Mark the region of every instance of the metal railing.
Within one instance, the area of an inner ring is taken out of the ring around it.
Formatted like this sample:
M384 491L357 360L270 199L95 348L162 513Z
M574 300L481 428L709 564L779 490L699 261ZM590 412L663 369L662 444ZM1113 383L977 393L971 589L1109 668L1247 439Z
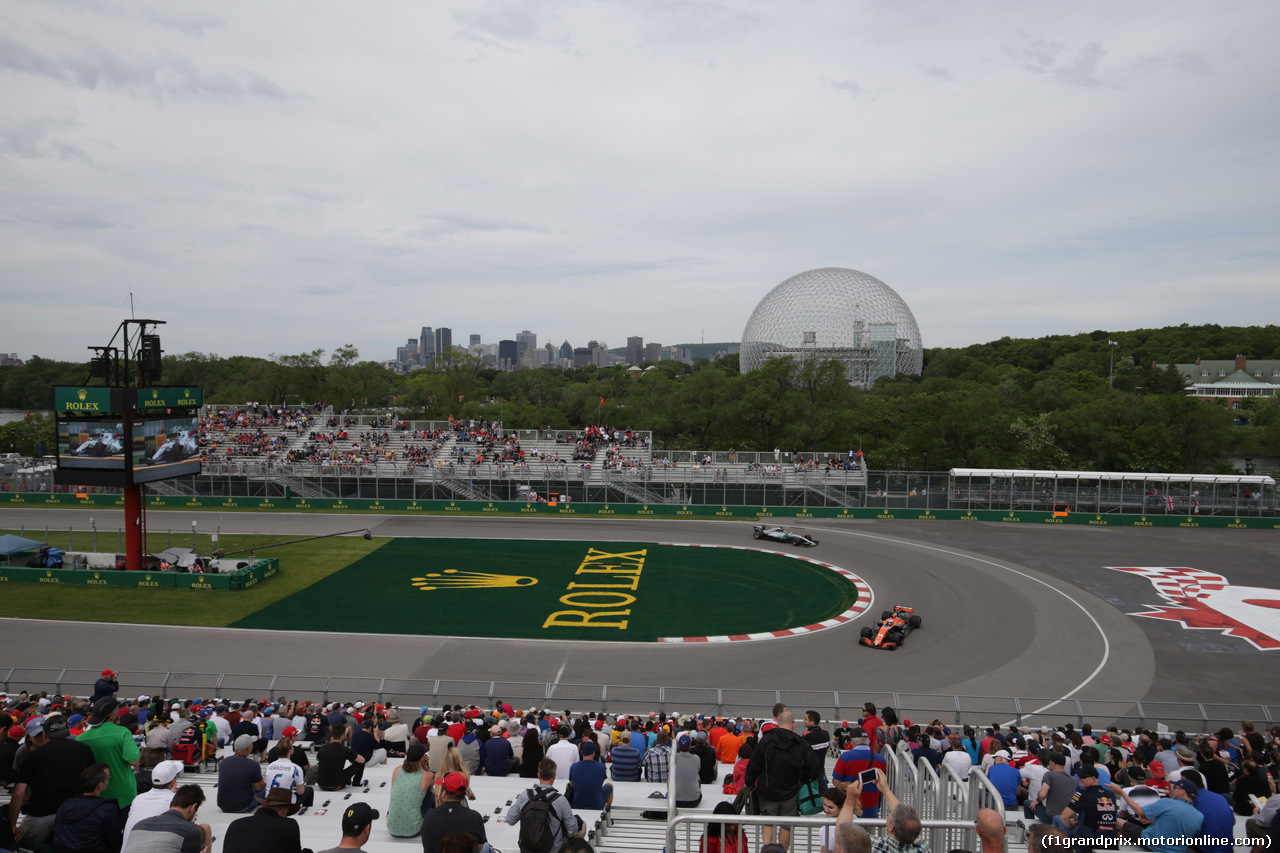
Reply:
M867 691L772 690L768 689L547 683L362 676L135 671L122 670L119 679L121 695L165 695L178 698L202 698L334 701L364 699L410 706L508 702L520 708L591 710L613 713L713 713L718 716L769 717L774 703L783 702L793 709L816 710L827 721L856 716L866 701L896 709L900 717L922 724L937 720L951 727L965 722L976 725L1081 726L1153 727L1161 723L1178 730L1211 731L1248 719L1267 728L1280 721L1280 704L1246 704L1033 698ZM3 690L11 696L21 691L90 696L99 673L93 669L13 667L1 669Z

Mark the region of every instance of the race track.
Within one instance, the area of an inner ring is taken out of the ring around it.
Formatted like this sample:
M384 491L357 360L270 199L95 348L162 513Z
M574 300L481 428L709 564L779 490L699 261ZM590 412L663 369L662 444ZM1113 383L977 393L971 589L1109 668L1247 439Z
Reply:
M139 670L325 674L583 684L595 683L806 690L853 690L1021 697L1270 702L1277 691L1275 652L1260 651L1241 640L1212 631L1188 631L1175 623L1129 616L1153 604L1152 583L1104 566L1195 566L1221 573L1237 584L1267 587L1280 543L1269 531L1192 530L1030 526L973 522L832 521L804 524L822 544L804 554L850 570L867 580L877 597L869 612L855 622L811 634L772 640L715 644L636 644L348 634L271 632L66 623L32 641L33 623L0 619L0 638L9 667L109 667ZM358 516L231 513L221 517L223 532L314 535L366 525L379 537L452 537L674 542L719 545L764 545L750 540L750 522ZM895 602L916 607L924 623L897 652L876 651L857 646L858 630ZM1 510L0 526L87 528L89 511ZM189 529L192 514L158 511L147 514L151 531ZM96 511L100 529L115 527ZM679 588L645 594L679 596Z

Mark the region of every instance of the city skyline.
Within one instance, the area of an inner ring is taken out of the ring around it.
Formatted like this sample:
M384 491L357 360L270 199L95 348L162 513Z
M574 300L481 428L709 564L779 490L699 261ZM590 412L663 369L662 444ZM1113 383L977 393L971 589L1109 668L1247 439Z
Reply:
M643 337L672 342L739 341L752 307L781 281L816 267L850 267L881 279L912 305L926 347L1196 323L1242 325L1280 315L1280 257L1273 248L1280 219L1280 159L1272 155L1279 134L1280 56L1269 41L1280 20L1275 2L1119 4L1090 0L1075 4L884 4L861 0L634 3L388 0L369 8L329 2L197 0L183 5L12 3L0 10L0 286L8 318L0 351L80 361L126 317L165 319L165 351L268 356L353 345L376 361L416 333L402 318L448 316L459 333L497 341L529 328L546 341Z

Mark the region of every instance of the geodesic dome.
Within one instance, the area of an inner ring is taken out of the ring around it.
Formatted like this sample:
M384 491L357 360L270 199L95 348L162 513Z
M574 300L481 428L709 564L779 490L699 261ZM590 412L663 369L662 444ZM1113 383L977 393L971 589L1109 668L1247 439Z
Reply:
M849 383L868 388L880 377L901 373L918 374L922 371L923 351L919 329L911 310L900 296L884 282L859 271L842 268L820 268L797 274L775 287L757 304L744 329L740 353L740 370L744 373L761 367L768 358L791 356L799 362L837 360L845 365Z

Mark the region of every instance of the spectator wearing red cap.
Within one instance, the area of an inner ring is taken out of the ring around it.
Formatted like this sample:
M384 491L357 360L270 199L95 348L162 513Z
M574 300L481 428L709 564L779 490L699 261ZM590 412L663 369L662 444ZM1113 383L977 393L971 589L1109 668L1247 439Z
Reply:
M465 805L464 801L467 795L468 780L462 773L447 773L440 781L444 792L442 802L428 812L424 819L422 829L423 851L435 851L444 837L457 833L470 834L481 846L481 853L486 853L492 848L488 845L482 816Z
M17 753L25 734L24 726L14 725L5 731L4 737L0 742L0 785L7 787L13 784L17 777L17 772L14 766Z
M114 697L119 688L117 674L113 670L105 669L101 673L101 677L95 682L94 693L89 704L95 704L101 699L105 697Z

